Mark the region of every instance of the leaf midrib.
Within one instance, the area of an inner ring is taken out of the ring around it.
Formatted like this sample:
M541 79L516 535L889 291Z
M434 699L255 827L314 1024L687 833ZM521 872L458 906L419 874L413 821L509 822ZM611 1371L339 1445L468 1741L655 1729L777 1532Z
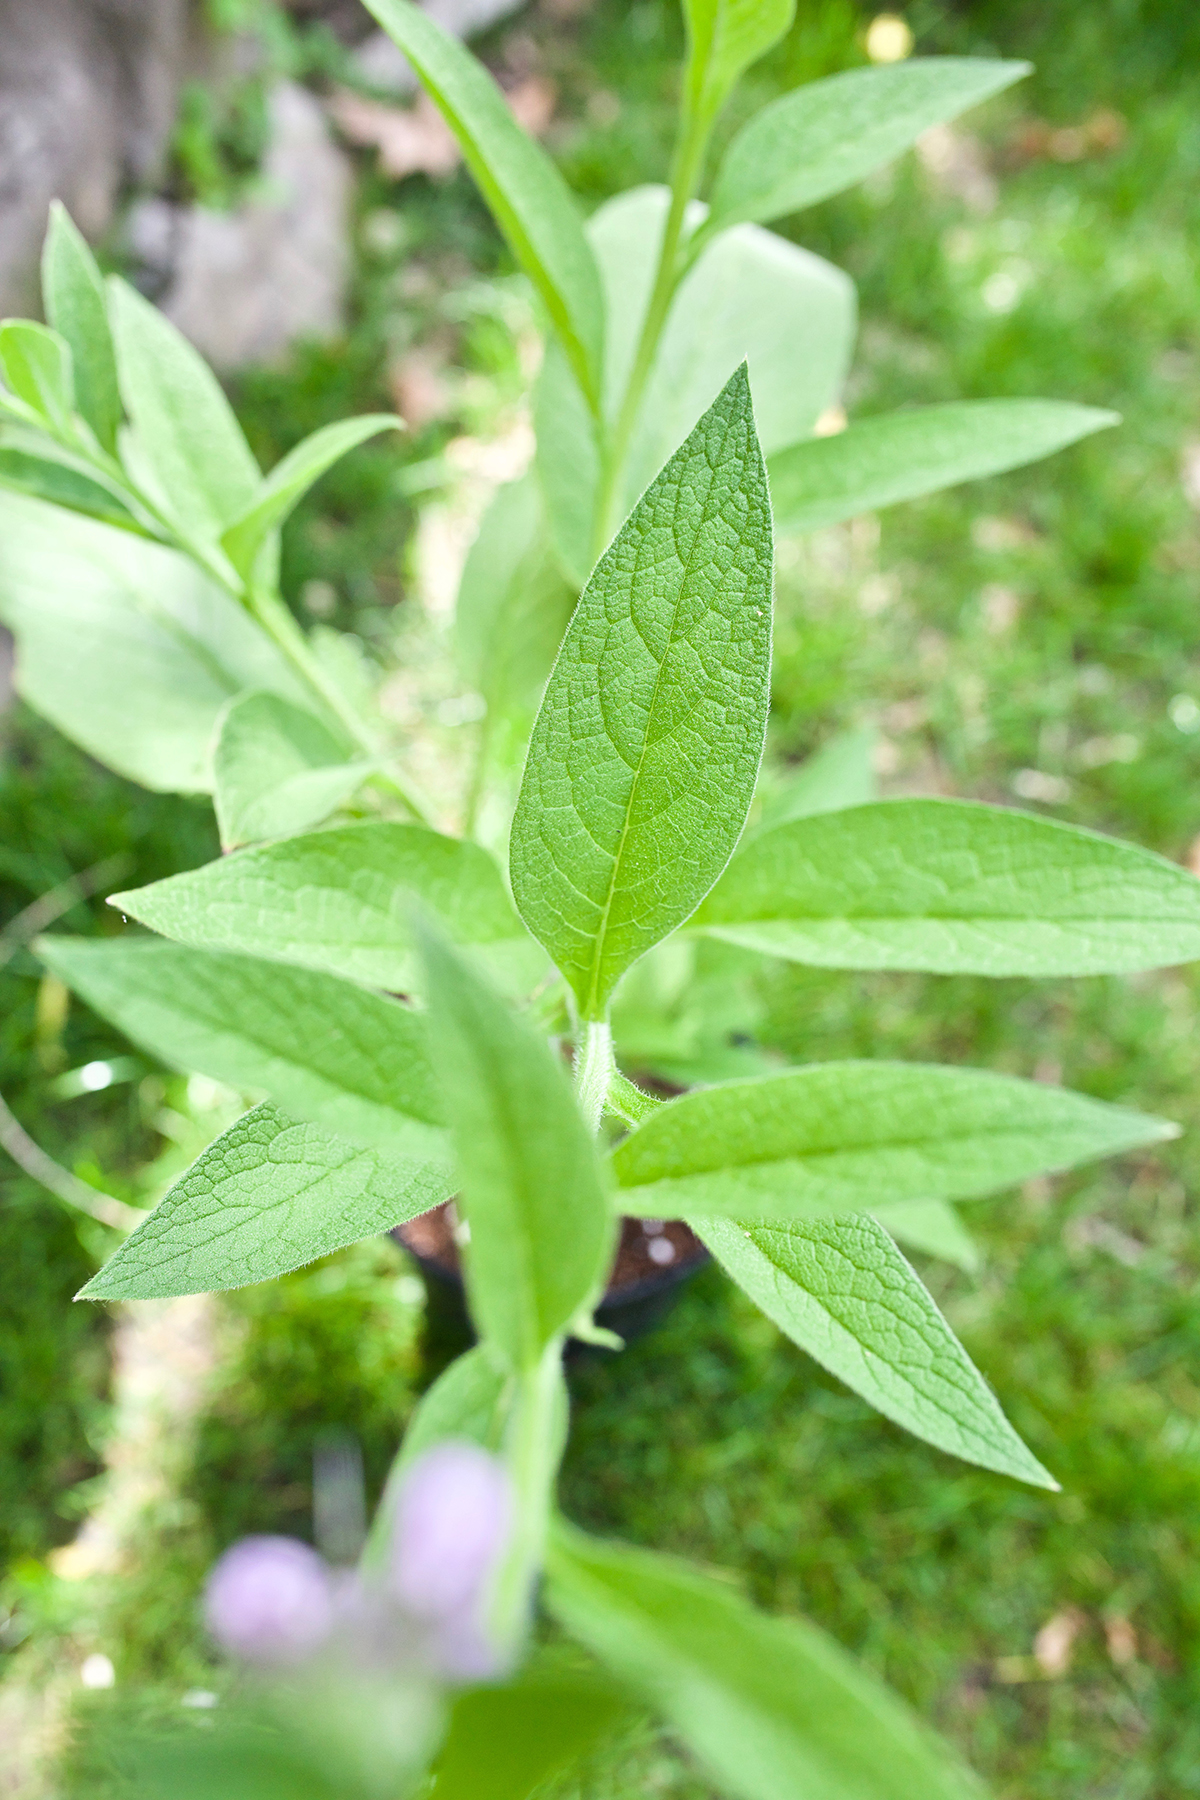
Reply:
M597 1011L597 993L604 957L609 919L616 894L618 876L631 823L635 800L649 748L651 722L654 718L668 660L676 640L676 630L688 580L693 572L700 537L710 518L708 507L712 492L719 478L719 470L710 463L711 481L700 520L694 533L672 611L667 643L656 673L641 749L634 769L619 839L614 852L608 890L595 939L596 947L591 964L589 993L585 1014L589 1020L602 1016ZM632 625L632 578L630 588L630 621ZM722 445L728 437L730 426L726 424Z

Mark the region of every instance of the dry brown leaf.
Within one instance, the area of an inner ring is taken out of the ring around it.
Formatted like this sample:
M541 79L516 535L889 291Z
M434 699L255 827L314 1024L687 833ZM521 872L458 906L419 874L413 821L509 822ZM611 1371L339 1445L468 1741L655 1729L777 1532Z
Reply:
M1033 1657L1042 1673L1049 1678L1058 1678L1065 1675L1070 1665L1074 1644L1083 1623L1082 1615L1074 1608L1067 1608L1053 1615L1037 1632L1033 1646Z
M416 171L434 176L446 176L456 168L460 159L458 143L435 104L423 93L412 107L400 107L372 100L343 89L335 91L328 103L330 113L342 134L355 146L376 148L382 171L396 180Z
M409 108L366 98L347 89L337 89L328 100L328 111L343 136L354 145L377 150L382 172L397 180L415 172L442 177L453 172L462 158L457 140L432 100L423 92ZM533 136L541 136L553 119L558 94L553 83L541 75L528 75L506 91L505 96L518 123Z

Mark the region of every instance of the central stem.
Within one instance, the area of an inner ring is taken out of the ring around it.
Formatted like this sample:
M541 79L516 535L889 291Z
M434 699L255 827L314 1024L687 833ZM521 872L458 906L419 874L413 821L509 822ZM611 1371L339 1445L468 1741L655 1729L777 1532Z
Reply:
M594 521L593 562L603 552L617 527L624 465L677 283L679 256L688 207L698 184L711 125L693 100L690 73L685 80L685 98L671 170L671 201L662 239L655 279L629 378L604 459Z
M586 1024L584 1039L576 1058L576 1095L580 1109L591 1132L595 1134L599 1128L614 1066L611 1028L605 1021L593 1021Z
M491 1620L502 1655L516 1660L528 1631L535 1583L543 1561L556 1473L562 1449L565 1426L565 1390L562 1369L562 1339L556 1336L545 1348L539 1360L519 1373L506 1446L506 1459L514 1490L514 1519L507 1554L498 1575L492 1601Z

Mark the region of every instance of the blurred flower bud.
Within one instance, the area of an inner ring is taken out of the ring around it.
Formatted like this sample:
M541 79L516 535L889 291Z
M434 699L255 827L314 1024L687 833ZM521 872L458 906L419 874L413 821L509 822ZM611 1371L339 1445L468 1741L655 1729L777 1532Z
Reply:
M451 1441L434 1447L414 1463L400 1489L394 1516L391 1591L408 1616L431 1628L430 1654L446 1675L459 1679L480 1679L499 1672L498 1659L485 1630L484 1611L490 1582L503 1553L511 1516L509 1478L502 1462L468 1442Z
M334 1600L330 1572L315 1551L297 1540L280 1536L256 1536L241 1540L222 1556L210 1574L205 1603L207 1624L221 1647L245 1660L268 1663L300 1662L324 1641L333 1624Z

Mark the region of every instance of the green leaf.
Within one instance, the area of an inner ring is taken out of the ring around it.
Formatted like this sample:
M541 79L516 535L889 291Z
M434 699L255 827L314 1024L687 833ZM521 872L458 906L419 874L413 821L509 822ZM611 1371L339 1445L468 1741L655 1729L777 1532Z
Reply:
M524 1800L592 1751L631 1719L629 1697L596 1673L534 1666L504 1685L469 1689L454 1701L447 1737L433 1769L435 1800Z
M369 10L402 50L459 141L463 156L513 253L539 293L583 391L594 404L598 399L604 325L603 303L595 264L569 191L551 160L517 125L498 87L480 63L408 0L367 0Z
M431 1044L462 1181L460 1204L471 1232L463 1253L470 1308L482 1338L519 1371L533 1368L549 1344L587 1310L600 1293L612 1253L613 1225L595 1151L561 1064L544 1039L535 1035L442 939L423 933Z
M355 791L376 766L369 761L348 761L346 748L315 715L267 693L252 691L229 702L218 723L213 762L215 807L223 846L227 848L297 832L320 822Z
M223 533L222 545L232 564L245 578L251 576L258 556L270 534L280 527L304 493L342 456L368 438L388 429L405 430L404 421L395 415L373 414L342 420L318 430L294 447L262 482L251 503Z
M37 323L19 319L0 322L0 379L32 417L43 423L56 436L71 436L74 391L70 348L60 335Z
M654 1705L724 1794L747 1800L979 1800L979 1787L895 1696L851 1660L835 1642L802 1620L766 1616L752 1608L734 1588L670 1557L596 1541L562 1525L552 1541L547 1598L551 1612L607 1666Z
M714 185L708 231L719 231L742 220L767 221L813 204L847 188L909 148L926 129L961 113L1030 73L1030 63L946 57L911 60L889 66L853 69L798 88L760 110L737 134L724 157Z
M127 487L84 455L58 442L36 426L14 420L0 422L0 485L129 530L144 531L152 522Z
M42 257L42 288L47 321L69 345L73 360L76 406L104 451L115 454L121 414L115 355L109 326L104 283L93 254L60 201L51 202L49 226Z
M422 1397L407 1427L396 1466L401 1470L437 1444L451 1438L468 1440L497 1453L502 1449L508 1411L514 1392L513 1376L484 1345L476 1345L458 1356L439 1376Z
M647 492L595 569L569 627L538 715L512 830L512 889L522 916L573 987L585 1018L601 1018L617 980L636 959L688 917L724 866L744 825L761 757L769 697L772 546L770 511L744 366Z
M487 751L523 749L531 718L575 603L575 596L558 571L546 539L544 511L534 478L528 476L499 490L485 515L465 564L458 595L455 628L459 664L465 679L484 697L487 707ZM503 735L511 741L497 745Z
M947 1261L969 1273L977 1271L982 1261L977 1245L965 1228L955 1207L948 1202L936 1199L914 1199L875 1205L873 1214L893 1237L910 1247Z
M476 949L497 974L539 973L546 966L513 912L498 866L482 848L414 825L377 821L324 830L263 847L236 852L193 871L111 897L112 905L166 936L203 949L241 951L325 971L392 991L411 991L420 976L410 925L414 904L432 916L455 944Z
M687 79L690 108L707 123L715 117L736 82L745 70L765 54L789 30L795 11L795 0L683 0L690 45Z
M880 1061L831 1062L685 1094L656 1111L618 1146L611 1158L625 1212L667 1219L695 1214L740 1219L810 1219L873 1209L880 1199L962 1198L994 1191L1033 1176L1178 1136L1178 1126L1049 1085L969 1069Z
M1006 1419L996 1399L924 1287L882 1226L866 1215L812 1223L746 1224L728 1219L696 1219L688 1220L727 1272L788 1337L884 1415L923 1440L962 1459L1040 1487L1055 1489L1059 1486L1032 1455Z
M871 802L878 796L873 758L879 735L871 728L837 735L793 771L760 784L766 788L757 830L767 830L813 814L839 811Z
M756 836L744 847L696 916L695 926L722 938L773 955L825 967L915 970L995 976L1096 974L1165 966L1200 958L1200 882L1179 866L1143 849L1050 819L966 801L919 799L887 801L792 822Z
M282 656L235 600L199 571L190 558L132 534L11 492L0 492L0 616L17 636L17 686L30 705L101 762L147 787L161 791L208 791L211 786L211 748L217 717L229 698L247 688L263 688L297 701L304 697Z
M108 286L110 318L123 401L136 436L139 451L170 506L173 520L190 540L215 540L255 502L262 476L218 381L199 354L166 317L121 279L110 278Z
M446 1168L449 1149L441 1125L443 1111L429 1064L424 1018L395 1002L327 975L243 956L213 954L129 935L105 942L52 936L38 941L38 952L48 967L129 1037L171 1066L204 1074L243 1091L263 1093L291 1113L370 1149Z
M312 1125L297 1123L271 1104L255 1106L211 1144L77 1297L98 1300L130 1300L229 1290L284 1274L356 1241L383 1233L446 1199L449 1189L444 1168L420 1159L393 1159L353 1146Z
M1115 413L1063 402L1036 400L991 400L913 408L863 421L836 435L795 443L771 456L769 471L778 532L808 532L873 510L1037 461L1119 420Z

